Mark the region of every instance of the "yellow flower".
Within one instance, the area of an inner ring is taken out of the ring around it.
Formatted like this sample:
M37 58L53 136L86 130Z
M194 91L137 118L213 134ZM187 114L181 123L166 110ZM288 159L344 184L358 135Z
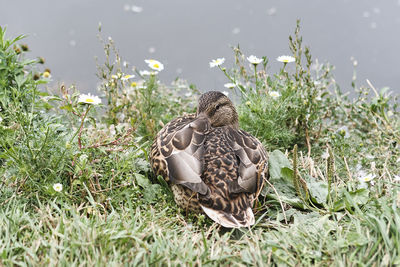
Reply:
M50 72L46 71L44 72L43 72L42 76L45 78L51 78L51 76Z
M133 82L129 85L132 87L136 87L137 86L137 82Z
M97 96L94 96L89 93L90 94L82 94L79 96L78 103L90 104L97 105L101 103L101 99Z

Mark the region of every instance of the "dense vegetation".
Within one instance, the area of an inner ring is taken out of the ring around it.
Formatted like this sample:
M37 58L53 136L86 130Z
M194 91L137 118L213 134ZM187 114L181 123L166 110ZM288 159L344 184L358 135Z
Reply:
M187 214L176 206L165 182L151 173L148 158L149 147L157 131L171 119L185 112L193 112L199 92L196 87L178 78L172 85L162 84L155 71L137 71L133 79L132 66L123 63L113 41L100 39L104 47L106 61L97 65L103 106L97 97L82 94L72 85L63 85L57 95L46 92L45 85L51 78L50 70L44 68L44 59L26 60L29 47L19 41L24 37L6 38L4 27L0 30L0 265L72 264L77 265L133 264L154 265L234 265L273 264L281 266L310 265L400 265L400 183L399 152L400 122L396 98L386 87L379 91L370 84L369 88L357 87L353 80L350 96L342 93L332 76L332 66L313 61L309 48L303 46L298 25L289 40L294 62L285 61L277 74L269 73L269 57L247 59L238 46L234 48L235 64L228 68L221 61L215 65L226 75L230 94L237 102L241 127L257 136L269 151L270 178L257 203L256 224L250 229L230 230L222 229L203 215Z

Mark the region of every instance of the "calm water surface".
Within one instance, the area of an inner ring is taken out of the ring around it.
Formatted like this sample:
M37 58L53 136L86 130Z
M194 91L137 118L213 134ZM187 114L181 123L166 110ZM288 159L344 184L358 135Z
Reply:
M77 84L82 92L95 92L97 82L95 56L103 56L102 46L96 38L99 21L103 26L103 35L114 39L123 59L136 66L144 69L146 65L143 60L147 58L154 58L163 62L166 68L160 75L161 80L168 83L177 77L181 77L196 85L202 90L222 89L226 79L220 71L209 68L208 62L214 58L223 57L227 59L226 67L232 64L233 55L230 46L238 44L247 55L266 56L271 59L270 72L275 71L281 65L274 60L278 55L289 54L288 37L294 30L296 19L301 19L303 42L310 46L313 56L321 62L329 62L336 66L335 76L343 90L349 89L353 70L352 58L357 61L358 84L366 84L365 79L369 79L378 88L386 86L400 93L400 52L400 0L375 1L371 0L277 0L273 1L259 0L205 0L201 1L165 0L84 0L55 1L51 0L0 0L0 25L7 25L9 35L28 34L26 41L31 47L30 57L42 56L46 58L46 66L51 68L55 87L61 82Z

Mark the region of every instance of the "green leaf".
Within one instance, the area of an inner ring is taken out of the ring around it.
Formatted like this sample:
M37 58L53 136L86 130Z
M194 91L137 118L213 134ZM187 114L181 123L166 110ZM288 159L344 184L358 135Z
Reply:
M349 247L350 246L362 246L368 243L368 239L364 236L366 235L361 235L360 233L356 232L349 232L346 236L346 241Z
M61 106L60 109L64 109L70 112L74 111L73 110L73 108L71 104L66 104L68 105Z
M318 181L314 178L310 177L307 179L307 186L309 190L310 195L313 202L318 204L323 205L326 203L328 194L328 185L326 182L322 181Z
M146 188L150 186L151 184L148 178L145 176L141 174L137 173L135 173L135 179L139 186L145 189Z
M269 164L270 180L276 191L275 191L269 186L265 186L261 194L267 198L272 199L286 203L298 208L304 209L305 207L302 200L298 197L295 189L293 183L293 173L292 166L290 162L285 155L280 150L276 150L269 154ZM276 193L277 192L279 196L279 198Z
M286 168L292 171L292 166L289 160L286 158L285 154L278 150L274 150L269 156L269 166L270 178L273 182L273 180L278 180L282 178L282 168ZM288 179L288 170L285 170L284 178Z
M367 189L363 188L355 191L349 192L348 193L354 203L358 205L363 205L367 203L369 199L369 190ZM338 192L338 200L334 204L334 210L337 211L345 209L345 208L349 209L352 205L346 197L345 195L347 191L344 187L343 189Z
M160 193L162 191L162 187L158 184L151 184L150 186L146 187L144 191L143 192L143 197L146 202L150 203L154 203L157 197Z

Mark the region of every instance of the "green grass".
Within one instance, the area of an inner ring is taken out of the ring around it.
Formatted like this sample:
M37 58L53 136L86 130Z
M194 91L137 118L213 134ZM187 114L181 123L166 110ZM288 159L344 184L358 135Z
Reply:
M43 59L26 60L28 46L20 43L23 36L8 40L4 29L0 28L0 264L9 266L46 265L110 265L212 266L216 265L235 266L258 265L293 266L386 266L400 264L400 220L399 163L400 123L397 100L388 89L364 88L353 87L353 98L345 97L331 75L332 66L316 64L312 59L310 49L303 46L298 26L288 43L296 62L284 64L278 73L270 74L267 56L258 66L249 66L246 57L238 47L234 48L235 64L229 68L218 66L228 81L237 85L230 93L236 96L241 127L257 136L269 151L270 180L259 197L256 213L256 224L249 229L224 230L204 215L187 214L176 206L168 186L151 172L148 160L149 149L154 136L165 123L185 112L193 112L199 93L195 86L179 79L166 86L156 75L142 76L137 71L135 80L123 81L120 74L129 74L130 66L124 66L113 41L101 39L107 60L97 64L103 105L79 104L80 91L72 85L63 85L57 95L46 93L45 86L49 79L44 76ZM64 188L58 193L52 186L60 182ZM372 181L362 182L368 174L375 176ZM279 92L279 97L273 97L270 92Z

